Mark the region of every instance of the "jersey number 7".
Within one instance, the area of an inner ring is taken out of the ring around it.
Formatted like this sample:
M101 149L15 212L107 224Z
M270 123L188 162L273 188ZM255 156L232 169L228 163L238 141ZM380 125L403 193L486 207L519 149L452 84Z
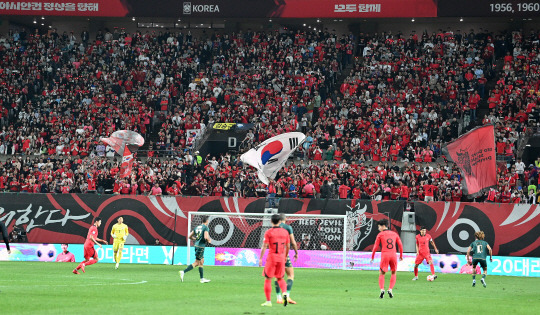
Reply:
M275 252L277 255L278 251L278 247L279 243L278 242L276 242L272 244L275 244L276 251ZM281 246L282 244L285 250L285 243L281 243Z

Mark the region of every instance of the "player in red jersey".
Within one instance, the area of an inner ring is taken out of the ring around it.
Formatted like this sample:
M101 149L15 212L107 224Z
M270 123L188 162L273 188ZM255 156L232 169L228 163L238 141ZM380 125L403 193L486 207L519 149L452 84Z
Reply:
M385 274L389 266L391 270L391 275L388 293L389 297L393 299L393 294L392 290L396 282L397 260L396 254L397 256L396 246L399 246L400 254L400 261L403 261L403 248L401 240L397 233L388 229L388 219L383 219L378 221L378 228L380 232L377 236L375 243L373 247L371 263L373 263L374 257L378 247L380 246L381 250L380 271L379 276L380 298L384 297Z
M100 242L104 244L108 244L106 241L97 237L98 233L98 229L101 224L101 218L97 217L94 222L94 224L90 228L86 240L84 244L84 256L85 260L80 263L73 271L74 274L79 274L78 270L81 269L85 273L85 267L94 264L98 262L98 257L96 252L94 248L94 244L97 244L101 249L102 245L98 243Z
M411 280L415 281L418 280L418 266L423 262L424 258L428 263L430 265L431 273L434 277L435 280L437 277L435 273L433 262L430 253L429 244L431 243L434 248L437 255L439 252L431 236L427 232L426 228L423 225L420 230L420 234L416 236L416 252L417 254L415 262L414 273L415 277Z
M286 259L288 255L290 247L290 239L288 231L285 229L280 227L281 218L279 214L275 214L271 216L272 228L267 231L264 236L264 242L261 251L259 262L259 266L262 266L263 257L267 248L269 248L269 251L263 273L265 279L264 290L267 301L260 306L272 306L271 300L272 282L272 278L276 278L280 288L283 293L283 303L286 307L288 303L287 288L284 278Z

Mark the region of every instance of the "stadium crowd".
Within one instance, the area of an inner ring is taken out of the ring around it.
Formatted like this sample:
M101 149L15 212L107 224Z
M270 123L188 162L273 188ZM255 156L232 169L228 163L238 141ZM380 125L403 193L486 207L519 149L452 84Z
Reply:
M129 33L116 29L112 32L98 33L92 42L87 35L58 34L54 31L45 36L13 31L0 39L1 88L0 125L0 154L13 155L1 166L0 189L15 192L88 192L130 194L268 196L272 205L275 197L364 198L416 200L462 200L459 171L441 156L441 146L481 123L495 123L497 130L497 153L508 160L499 167L499 186L497 191L476 199L503 202L536 202L539 164L526 167L515 155L518 142L535 128L538 121L538 32L526 36L518 32L494 36L490 32L465 33L446 31L409 35L385 33L336 36L331 32L252 32L204 35L196 38L188 32ZM242 166L236 156L202 157L191 148L195 130L216 122L254 123L256 127L248 135L246 148L277 134L298 130L308 134L298 160L292 161L268 187L260 183L252 170ZM148 158L138 158L130 178L118 179L119 164L112 149L101 144L98 139L120 129L136 130L148 139L155 133L157 142L149 141ZM477 118L477 109L485 101L492 111L482 120ZM485 95L488 79L497 81L495 88ZM164 150L175 158L153 157ZM337 77L350 72L341 83ZM501 70L496 68L499 61L505 62Z

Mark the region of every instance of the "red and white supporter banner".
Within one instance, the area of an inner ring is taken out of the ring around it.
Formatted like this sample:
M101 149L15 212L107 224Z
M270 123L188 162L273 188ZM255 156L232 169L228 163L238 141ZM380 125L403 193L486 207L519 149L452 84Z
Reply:
M488 125L476 128L452 142L447 144L442 150L447 159L456 163L461 170L464 180L462 180L464 193L469 195L473 195L478 193L484 189L497 185L495 140L494 133L494 125Z
M48 15L71 16L94 16L117 17L131 16L144 17L176 17L182 16L199 17L235 17L252 18L275 17L298 18L312 18L403 17L437 17L437 5L435 0L238 0L234 1L226 0L193 0L189 1L167 0L85 0L36 0L16 1L0 1L0 15Z

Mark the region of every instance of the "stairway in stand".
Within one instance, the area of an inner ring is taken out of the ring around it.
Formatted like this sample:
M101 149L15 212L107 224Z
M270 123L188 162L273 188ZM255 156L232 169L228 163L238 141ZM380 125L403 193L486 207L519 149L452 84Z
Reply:
M498 59L500 60L496 60L493 66L494 68L494 72L492 77L488 78L484 90L484 96L478 105L477 112L477 121L475 122L477 126L482 124L482 120L483 120L485 116L489 115L490 111L489 109L489 105L487 101L489 97L490 93L494 88L499 78L499 75L503 65L503 59Z

